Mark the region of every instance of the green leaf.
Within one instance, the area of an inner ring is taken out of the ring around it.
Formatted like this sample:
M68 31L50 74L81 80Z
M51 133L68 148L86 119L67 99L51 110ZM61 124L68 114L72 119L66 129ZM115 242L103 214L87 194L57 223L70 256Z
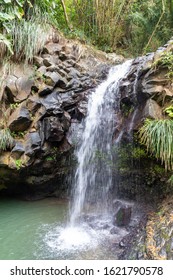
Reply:
M19 2L21 1L17 0L16 0L17 3L21 8L23 5L24 4Z
M14 12L16 16L19 20L22 19L22 18L24 14L24 10L20 7L17 8L19 9L15 9Z
M11 3L11 0L3 0L4 2L8 4L9 3Z
M7 47L11 54L13 54L13 52L10 40L6 38L8 37L4 36L6 35L0 34L0 42L4 43Z
M0 21L11 20L15 19L15 18L14 14L9 14L1 12L0 13Z

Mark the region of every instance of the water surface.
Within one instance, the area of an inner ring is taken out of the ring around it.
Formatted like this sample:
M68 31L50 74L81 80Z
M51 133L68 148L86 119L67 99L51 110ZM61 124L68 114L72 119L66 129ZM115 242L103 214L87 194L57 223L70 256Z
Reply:
M106 217L106 220L98 218L92 223L81 223L80 226L72 227L67 226L68 203L65 201L61 201L55 198L49 198L38 201L23 201L15 199L4 199L0 198L0 259L9 260L17 259L22 260L26 259L30 260L41 259L116 259L116 254L113 246L113 242L121 237L117 235L110 235L110 227L104 226L111 222Z

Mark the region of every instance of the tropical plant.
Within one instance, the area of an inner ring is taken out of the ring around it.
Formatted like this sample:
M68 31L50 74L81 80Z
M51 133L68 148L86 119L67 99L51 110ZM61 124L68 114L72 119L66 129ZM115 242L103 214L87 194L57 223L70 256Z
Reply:
M7 128L3 128L5 129L0 130L0 151L4 151L8 149L11 149L13 147L14 141L13 136L12 138L11 133L9 129Z
M33 18L28 21L23 19L19 21L14 22L11 26L11 33L13 44L13 49L14 55L13 59L16 61L25 60L25 62L31 62L33 58L33 56L37 54L43 47L45 43L48 38L48 33L49 28L48 25L42 23L38 21L38 18L33 20Z
M169 119L159 120L152 120L146 119L144 123L144 124L139 131L139 136L141 144L145 145L147 149L147 151L154 155L157 159L160 159L162 164L164 164L165 168L165 170L173 170L173 120Z
M169 117L172 118L173 118L173 106L171 105L167 107L166 107L164 111L167 115L168 114Z
M18 62L20 60L31 61L33 57L42 47L47 39L48 33L47 15L48 13L48 0L41 1L33 0L0 0L0 43L2 47L0 51L0 56L3 57L4 56L4 52L14 60Z
M12 45L12 43L10 33L9 23L13 22L16 18L20 20L22 18L23 14L22 3L23 1L15 0L17 1L9 0L0 0L0 43L2 44L3 48L1 48L0 54L1 57L3 53L4 54L4 45L10 53L13 54ZM2 54L1 52L2 50L3 52Z

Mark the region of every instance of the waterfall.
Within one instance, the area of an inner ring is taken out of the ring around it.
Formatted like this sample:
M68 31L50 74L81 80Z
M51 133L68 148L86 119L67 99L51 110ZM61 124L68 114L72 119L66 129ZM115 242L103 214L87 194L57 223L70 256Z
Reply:
M79 146L76 151L76 155L78 163L74 181L72 205L70 211L70 223L73 227L79 217L87 206L87 205L91 205L102 213L108 211L109 207L109 191L112 186L112 139L116 123L118 123L119 101L119 82L128 72L131 65L131 61L127 61L121 65L115 66L110 71L107 80L100 84L94 92L90 95L88 106L88 114L85 120L84 129L80 145Z

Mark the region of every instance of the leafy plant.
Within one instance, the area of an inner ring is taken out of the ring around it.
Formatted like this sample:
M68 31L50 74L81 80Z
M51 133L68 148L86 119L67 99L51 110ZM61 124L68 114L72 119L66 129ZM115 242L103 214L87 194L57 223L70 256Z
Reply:
M161 66L162 67L166 67L168 70L168 74L167 72L166 77L170 79L173 78L173 54L170 50L169 52L164 52L161 56L153 65L153 66L157 68L157 67Z
M10 41L6 35L2 34L0 34L0 42L2 45L3 46L4 43L5 47L7 47L7 48L11 54L13 54L12 45L11 41ZM2 46L2 51L3 51L3 47ZM2 57L2 52L1 55Z
M56 159L56 155L51 155L53 156L47 156L45 160L48 161L55 161Z
M12 149L14 142L14 140L9 129L7 128L3 128L5 129L0 130L0 151L4 151L8 149Z
M173 170L173 121L169 119L161 120L152 120L146 119L144 124L141 128L139 132L139 135L141 144L145 145L147 149L147 151L154 155L156 158L161 160L162 164L164 163L165 169L166 170Z
M11 102L10 107L12 110L18 108L19 107L19 103L12 103Z
M26 62L31 61L33 57L42 47L47 39L48 33L47 24L47 15L44 11L48 11L48 0L41 1L17 0L0 0L0 42L7 50L6 54L12 58L17 61L25 59ZM0 56L3 57L4 51L1 47ZM34 3L34 5L31 4Z
M164 112L167 113L170 118L173 118L173 107L171 104L169 107L165 108Z
M0 41L3 47L3 45L4 45L10 53L12 56L13 52L12 43L12 39L11 37L9 23L12 23L15 19L16 18L20 20L21 19L23 15L23 11L22 4L24 4L25 1L24 0L18 1L20 0L16 0L14 4L14 1L12 0L0 0ZM3 53L1 52L4 52L4 48L1 48L0 55L1 57Z
M17 159L16 161L15 159L15 163L17 170L21 170L20 169L22 165L22 160L21 159Z
M132 157L135 159L145 158L146 156L146 151L140 147L133 147L132 150Z
M20 132L22 131L16 132L12 131L11 134L13 137L14 138L23 138L26 132Z

